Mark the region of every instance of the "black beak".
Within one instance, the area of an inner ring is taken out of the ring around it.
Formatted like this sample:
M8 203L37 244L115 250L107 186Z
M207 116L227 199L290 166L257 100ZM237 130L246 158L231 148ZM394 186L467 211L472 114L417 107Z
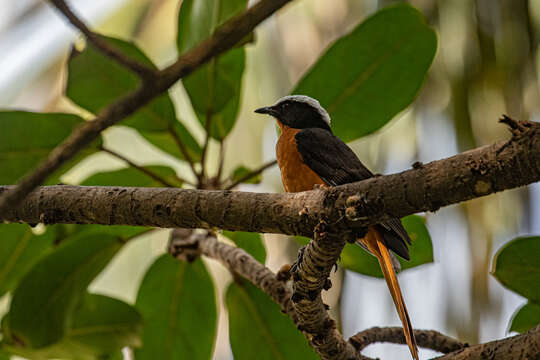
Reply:
M270 106L268 107L263 107L255 110L254 112L256 113L263 114L267 114L276 117L280 114L272 107Z

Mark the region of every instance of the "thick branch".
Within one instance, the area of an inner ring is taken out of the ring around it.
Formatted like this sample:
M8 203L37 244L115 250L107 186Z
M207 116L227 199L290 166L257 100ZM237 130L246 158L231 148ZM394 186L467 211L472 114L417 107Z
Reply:
M146 81L137 90L133 91L101 111L94 121L87 122L75 130L64 142L57 146L41 164L32 172L28 174L20 181L16 187L0 195L0 213L11 207L18 205L26 196L69 159L97 138L104 129L115 124L129 116L148 103L152 99L165 91L180 79L190 74L197 68L214 57L228 50L250 33L261 22L291 0L262 0L241 14L228 21L217 29L210 38L181 56L174 64L159 72L156 78L151 81Z
M346 243L344 239L325 233L325 225L322 221L317 227L314 238L301 252L296 264L291 269L293 280L293 294L292 299L296 313L298 317L301 330L310 335L312 344L322 359L337 359L342 360L355 359L360 355L350 343L345 341L337 329L335 321L329 317L326 305L322 302L321 293L323 289L328 290L331 286L329 278L330 273Z
M387 327L383 328L379 327L374 327L358 333L350 338L349 340L359 352L371 344L383 342L399 344L406 344L405 338L401 327ZM431 349L445 354L462 349L468 346L455 339L433 330L414 330L415 336L418 346Z
M10 208L0 210L0 219L15 222L79 223L139 225L170 228L216 228L245 231L278 233L311 237L314 229L322 217L333 227L332 231L342 229L344 233L382 221L389 215L399 217L423 211L434 211L444 206L528 184L540 180L540 125L528 123L530 127L507 142L501 142L428 164L397 174L376 177L365 181L328 189L318 189L308 192L288 194L272 194L205 190L58 186L40 188L26 199L17 210ZM0 187L0 194L14 187Z
M91 31L88 27L70 8L64 0L50 0L51 3L68 19L71 24L81 31L92 44L104 54L140 76L141 78L149 80L153 78L157 75L157 72L150 68L126 56L111 46L102 38L97 34Z
M534 360L540 358L540 326L537 326L526 333L503 339L476 345L464 348L437 358L441 360L474 360L478 359L495 360Z

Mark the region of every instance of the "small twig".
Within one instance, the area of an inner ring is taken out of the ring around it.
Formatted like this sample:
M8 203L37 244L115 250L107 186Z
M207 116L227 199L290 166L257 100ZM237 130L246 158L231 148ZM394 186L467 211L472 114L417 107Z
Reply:
M290 316L296 324L297 319L291 301L291 292L284 282L277 280L276 275L269 269L255 259L244 250L224 243L217 240L216 235L210 231L197 232L190 229L175 229L171 234L169 246L169 251L175 257L180 256L184 258L192 257L201 254L220 262L231 271L244 277L271 297L281 307L282 311Z
M220 139L219 144L219 157L218 170L216 176L217 181L221 186L221 179L223 171L225 159L225 144L223 139Z
M149 81L157 76L158 72L153 69L138 62L126 56L113 47L97 34L90 30L86 24L73 12L64 0L50 0L53 5L69 20L69 22L83 33L91 44L92 44L104 54L140 76L144 80Z
M201 187L205 184L200 183L204 181L205 181L206 177L205 170L206 165L205 163L211 136L212 116L212 114L210 110L207 114L205 124L205 139L204 144L202 149L201 162L201 168L199 180L199 187Z
M350 338L349 341L359 352L368 346L375 343L383 342L399 344L407 344L401 327L374 327L358 333ZM433 330L414 330L415 336L418 346L434 350L446 354L469 346L463 343L458 340L445 335Z
M143 173L165 186L168 187L178 187L171 183L166 180L152 171L142 166L136 164L127 158L122 155L111 150L103 147L101 147L100 150L113 156L123 161L130 166ZM176 175L175 175L178 181L183 183L190 184L189 182L183 179Z
M199 175L195 168L195 162L194 160L189 153L189 152L184 143L180 138L174 129L175 128L169 127L168 130L178 147L180 151L189 165L191 169L194 176L198 179L200 179Z
M231 190L233 189L242 183L256 176L257 176L263 172L267 169L277 164L277 160L273 160L263 165L257 169L245 175L230 185L226 187L226 190Z

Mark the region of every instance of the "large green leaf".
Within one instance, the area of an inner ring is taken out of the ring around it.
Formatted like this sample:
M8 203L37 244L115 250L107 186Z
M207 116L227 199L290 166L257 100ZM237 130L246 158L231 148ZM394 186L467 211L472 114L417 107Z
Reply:
M90 282L99 274L121 247L123 243L118 237L106 234L94 233L86 234L82 233L61 244L55 251L40 260L23 278L14 292L10 308L8 326L13 341L26 348L39 348L47 346L59 341L66 333L72 323L73 313Z
M59 342L51 346L39 349L33 349L23 348L12 345L6 346L14 354L31 359L48 359L52 358L75 359L104 359L119 352L124 346L140 346L141 342L140 334L142 329L142 318L134 307L116 299L105 296L93 294L86 294L77 308L74 312L72 324L65 337Z
M408 5L403 4L383 9L362 23L350 34L337 40L300 81L293 93L308 95L319 100L322 106L326 108L332 117L332 126L335 133L345 141L350 141L375 131L384 125L413 101L422 84L436 52L437 42L435 33L426 23L420 12Z
M529 302L521 307L513 316L510 327L509 331L513 331L523 333L540 324L540 304L533 303Z
M20 111L0 112L0 184L13 184L47 157L51 150L59 144L78 126L85 122L80 117L71 114L51 113L35 113ZM84 157L98 150L100 139L78 154L48 179L48 184L58 183L59 176Z
M226 301L229 317L229 334L232 351L236 360L247 360L256 359L260 360L289 359L319 359L302 334L297 329L289 317L281 313L279 306L275 303L262 291L246 281L242 281L238 283L232 283L229 287L226 294Z
M493 274L503 285L534 302L540 303L540 237L519 237L505 244L495 255L493 269Z
M133 168L125 168L123 169L98 173L91 176L82 182L81 185L88 186L125 186L154 187L161 187L166 186L140 170ZM145 166L144 169L147 170L163 179L168 183L172 185L179 186L183 185L177 180L175 171L169 167L165 166Z
M231 180L234 182L238 181L242 179L249 174L250 174L254 171L244 166L238 166L233 172L231 176ZM243 181L243 183L250 184L259 184L262 180L262 173L248 179L245 181Z
M134 353L137 360L152 359L172 360L177 359L211 359L216 331L216 319L217 315L215 295L213 283L201 259L188 263L177 260L166 254L156 260L147 273L140 287L136 302L136 306L144 318L143 341L143 346Z
M41 258L52 251L55 238L55 232L52 227L48 227L46 233L40 236L34 235L30 227L24 224L0 224L0 297L2 297L5 293L14 289L17 283L30 269Z
M80 106L94 113L98 113L101 109L140 86L140 79L133 73L102 54L90 44L80 53L75 53L70 60L68 66L69 73L66 92L67 96ZM182 140L194 159L198 159L201 150L198 144L184 126L180 124L176 118L174 106L168 94L166 93L157 98L125 120L122 124L138 130L144 138L159 148L179 158L183 158L177 147L170 146L174 139L169 132L173 131ZM102 37L110 44L127 56L155 69L150 59L134 44L123 40L107 37ZM157 140L163 137L167 139L166 145Z
M260 234L256 233L244 232L236 231L238 232L224 231L223 235L230 239L234 242L236 246L243 249L261 263L264 264L266 259L266 251Z
M242 47L231 50L223 55L214 58L183 80L184 85L200 121L203 126L210 120L212 137L219 139L226 137L234 125L238 111L242 81L245 63L245 51ZM228 19L246 8L248 0L183 0L181 8L178 25L178 45L179 53L184 53L210 36L216 28Z

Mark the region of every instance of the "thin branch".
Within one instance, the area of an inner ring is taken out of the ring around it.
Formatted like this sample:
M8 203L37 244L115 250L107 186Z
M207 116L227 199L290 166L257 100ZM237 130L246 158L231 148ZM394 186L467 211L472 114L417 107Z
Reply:
M52 150L47 159L40 163L34 170L23 177L15 188L3 193L0 197L0 213L8 208L16 206L32 191L43 182L50 175L81 150L97 139L101 131L115 124L129 116L144 106L155 97L164 92L180 79L188 75L212 58L232 48L255 28L259 24L291 0L262 0L257 3L242 13L234 17L216 29L209 39L185 53L173 64L167 68L160 71L154 81L145 81L141 87L121 98L101 111L94 121L87 122L73 131L71 135L53 150Z
M163 185L167 187L178 187L152 171L145 167L136 164L127 158L120 154L107 148L101 147L100 150L113 156L121 160L130 166L150 177ZM179 182L188 184L192 184L190 182L182 178L175 174L175 176Z
M38 188L19 208L7 207L0 210L0 220L18 222L39 223L42 217L49 223L80 223L138 225L171 228L217 228L236 231L268 232L311 237L316 226L324 219L333 233L341 232L344 237L366 226L384 221L390 216L400 218L417 212L437 210L441 207L540 181L540 124L532 123L526 131L505 142L500 142L427 164L396 174L378 177L337 187L325 188L299 193L274 194L254 193L235 191L210 191L189 189L55 186ZM14 186L0 186L0 196L13 190Z
M224 139L220 139L219 144L219 153L218 166L218 170L216 176L217 181L220 185L222 184L221 180L225 162L225 144Z
M349 341L358 351L362 351L366 347L372 344L384 342L389 343L402 344L406 345L406 341L401 327L374 327L358 333L350 338ZM445 335L433 330L414 330L415 336L418 346L434 350L444 354L450 353L468 347L468 345L463 343L458 340Z
M199 180L199 188L202 188L204 184L201 183L206 180L206 159L209 145L211 137L212 114L210 110L207 114L205 124L205 139L204 144L202 149L201 162L201 168Z
M107 56L137 74L143 79L149 81L157 76L158 72L157 71L134 60L126 56L106 42L102 37L90 30L86 24L73 12L64 0L50 0L57 10L61 12L69 21L69 22L83 33L89 42Z
M291 292L284 282L277 280L276 275L269 269L263 265L242 249L220 242L212 232L196 232L189 229L184 229L180 228L172 231L170 241L169 250L175 257L179 257L184 260L191 260L202 254L206 256L219 261L227 268L233 272L245 278L263 291L268 295L281 307L282 311L290 316L295 322L297 319L291 301Z
M242 183L243 183L257 176L263 172L267 169L276 165L278 161L274 160L269 162L268 162L257 169L243 176L239 179L230 185L226 187L226 190L231 190L233 189Z
M195 162L189 153L189 152L183 141L180 138L174 129L175 128L169 127L168 130L183 156L188 163L191 169L194 176L200 181L200 178L198 173L195 168Z

